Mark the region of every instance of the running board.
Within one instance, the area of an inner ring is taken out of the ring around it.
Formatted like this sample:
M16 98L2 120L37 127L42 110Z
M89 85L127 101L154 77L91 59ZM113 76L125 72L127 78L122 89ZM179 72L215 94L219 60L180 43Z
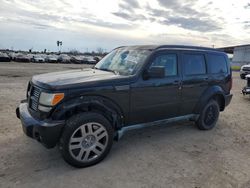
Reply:
M189 120L194 121L198 119L199 117L199 115L195 114L188 114L190 115L181 116L168 119L160 120L148 123L144 123L132 125L123 127L119 130L117 132L117 140L120 140L123 135L128 131L133 130L140 129L148 127L151 127L157 125L163 124L167 124L180 121Z

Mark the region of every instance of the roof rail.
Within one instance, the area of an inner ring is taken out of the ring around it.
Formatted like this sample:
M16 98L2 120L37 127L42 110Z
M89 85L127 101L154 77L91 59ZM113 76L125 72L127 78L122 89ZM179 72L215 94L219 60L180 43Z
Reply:
M218 49L206 47L197 46L193 46L179 45L162 45L160 46L159 46L155 49L168 48L178 48L191 49L195 49L208 50L215 51L219 51Z

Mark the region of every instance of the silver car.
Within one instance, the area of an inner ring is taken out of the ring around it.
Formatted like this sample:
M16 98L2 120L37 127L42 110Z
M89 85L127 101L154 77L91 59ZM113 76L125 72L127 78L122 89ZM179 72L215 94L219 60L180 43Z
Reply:
M41 55L36 55L33 57L33 61L36 63L45 63L45 58Z

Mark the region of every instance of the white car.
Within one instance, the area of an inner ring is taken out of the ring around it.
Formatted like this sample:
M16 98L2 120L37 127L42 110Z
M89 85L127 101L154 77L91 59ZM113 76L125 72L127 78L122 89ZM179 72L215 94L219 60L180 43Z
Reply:
M245 77L247 81L247 84L244 88L243 86L242 93L244 95L250 95L250 74L246 75Z
M245 79L245 76L249 74L250 74L250 64L246 65L243 65L240 70L240 75L241 79Z
M48 55L45 59L47 62L52 63L57 63L58 61L58 57L55 55Z
M44 63L45 62L45 58L39 55L35 55L37 56L34 56L33 61L39 63Z
M65 54L61 54L58 58L58 62L63 63L71 63L71 57L69 55Z

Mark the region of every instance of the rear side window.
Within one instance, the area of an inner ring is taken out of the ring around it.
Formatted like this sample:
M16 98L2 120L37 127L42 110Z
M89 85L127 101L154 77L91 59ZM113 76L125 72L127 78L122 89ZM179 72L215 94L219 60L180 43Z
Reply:
M161 54L156 57L151 65L151 67L154 66L161 66L165 67L165 76L176 76L177 74L177 55L175 54Z
M183 55L184 59L184 67L185 75L195 75L206 74L206 66L205 59L204 55L200 54L185 54Z
M226 60L223 55L208 54L208 61L210 68L211 73L227 73L227 64Z

